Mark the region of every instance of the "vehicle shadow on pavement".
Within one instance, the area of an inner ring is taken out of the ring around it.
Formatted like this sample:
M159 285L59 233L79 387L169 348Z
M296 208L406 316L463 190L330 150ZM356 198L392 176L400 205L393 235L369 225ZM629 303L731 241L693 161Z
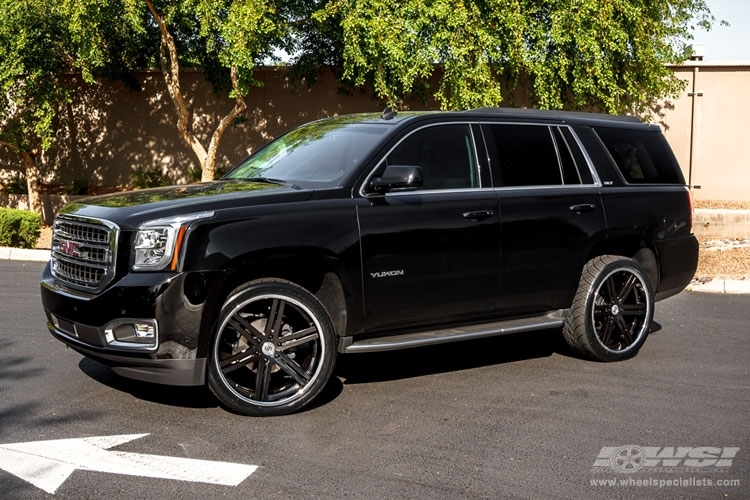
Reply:
M214 408L219 406L217 401L206 386L170 386L129 379L118 375L112 371L109 367L91 359L84 357L79 363L79 367L84 374L97 381L113 389L130 394L136 398L151 402L185 408Z
M344 355L339 357L335 374L343 379L345 384L353 384L388 381L470 369L530 359L546 357L556 354L573 357L562 339L561 330L557 328L497 336L488 338L394 351Z

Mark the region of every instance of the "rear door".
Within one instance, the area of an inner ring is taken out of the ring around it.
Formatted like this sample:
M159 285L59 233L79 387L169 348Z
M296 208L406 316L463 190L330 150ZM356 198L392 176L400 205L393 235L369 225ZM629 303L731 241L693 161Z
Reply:
M597 241L605 236L605 219L596 180L571 130L565 126L542 124L483 124L483 130L492 166L501 217L500 230L501 245L500 286L501 310L507 314L531 313L569 307L589 250Z
M365 191L366 198L358 206L363 270L366 331L377 331L447 323L491 316L496 313L498 305L499 236L498 199L491 186L486 162L479 163L474 134L479 131L468 123L431 124L413 131L388 153L375 171L382 171L386 165L403 165L418 166L423 170L424 186L417 190L376 195Z

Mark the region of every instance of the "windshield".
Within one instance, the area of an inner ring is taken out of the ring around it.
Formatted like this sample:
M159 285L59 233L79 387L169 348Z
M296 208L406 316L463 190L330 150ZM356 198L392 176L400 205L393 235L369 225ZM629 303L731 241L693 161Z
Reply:
M352 123L352 117L320 121L307 124L288 132L265 146L245 160L226 175L224 179L262 179L267 181L299 185L303 187L333 187L340 186L345 177L355 169L366 155L387 131L387 126L374 123Z

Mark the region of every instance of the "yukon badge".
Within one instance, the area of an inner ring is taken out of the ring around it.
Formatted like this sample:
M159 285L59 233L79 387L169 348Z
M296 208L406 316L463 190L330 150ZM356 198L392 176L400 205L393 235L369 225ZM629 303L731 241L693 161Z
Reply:
M389 277L404 276L405 274L403 269L398 270L394 270L374 272L369 273L372 279Z

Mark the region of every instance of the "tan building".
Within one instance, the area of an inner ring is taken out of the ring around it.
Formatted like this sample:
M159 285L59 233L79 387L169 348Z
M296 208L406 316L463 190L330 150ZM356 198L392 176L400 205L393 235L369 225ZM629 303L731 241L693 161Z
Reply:
M56 145L40 159L42 183L69 183L73 181L91 185L127 185L134 169L160 169L175 182L188 182L188 171L199 166L193 154L180 139L176 130L174 109L159 72L145 72L132 75L141 85L141 91L131 90L119 82L108 82L91 85L80 83L74 101L62 114L62 125ZM750 88L750 61L740 64L714 64L702 62L690 62L674 68L676 76L689 82L684 93L673 101L664 103L654 120L662 126L694 191L694 199L750 201L750 160L743 150L750 128L747 119L750 115L750 102L744 95ZM227 131L220 145L218 165L230 166L288 128L316 118L349 113L382 111L367 89L341 89L331 74L324 75L320 82L310 87L290 87L285 80L283 70L264 67L255 74L264 86L252 89L248 99L247 120ZM204 82L200 72L185 72L183 84L194 108L194 123L205 144L230 102L217 97L210 85ZM0 150L0 170L20 166L21 158ZM411 109L423 109L432 105L413 104Z

